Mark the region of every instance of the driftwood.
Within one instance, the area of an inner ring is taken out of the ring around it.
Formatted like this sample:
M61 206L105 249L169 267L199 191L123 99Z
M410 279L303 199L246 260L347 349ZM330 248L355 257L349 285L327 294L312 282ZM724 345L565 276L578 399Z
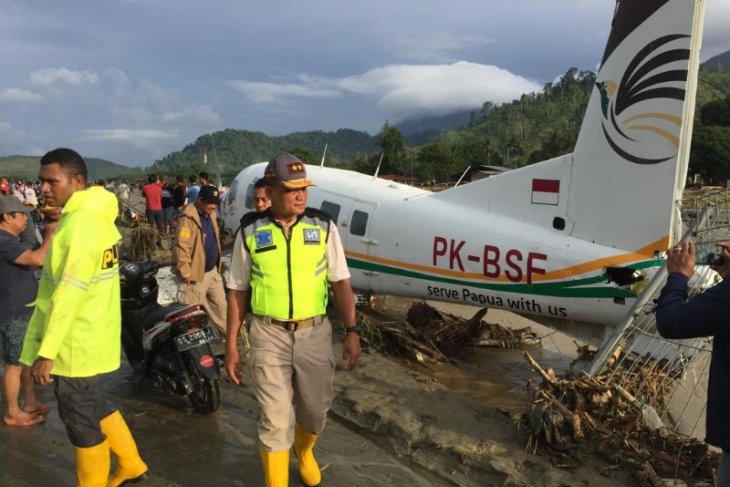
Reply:
M541 367L529 354L525 353L527 361L543 378L542 384L531 392L531 401L527 411L516 419L518 426L526 428L530 436L530 444L541 446L544 453L556 455L563 464L567 454L577 462L579 457L578 445L595 449L610 461L635 468L637 477L651 485L711 485L714 479L713 471L719 464L719 454L710 451L708 445L696 439L670 432L666 428L648 424L652 417L647 410L656 415L655 411L640 402L636 397L649 397L644 394L667 394L665 377L658 373L655 365L644 359L643 366L635 369L630 373L619 368L593 378L584 375L574 376L569 373L562 377L557 377ZM655 404L665 404L665 398L651 395ZM673 484L667 479L679 481Z
M372 310L362 311L359 317L363 330L361 337L365 343L383 353L404 357L421 362L450 362L457 365L467 361L466 347L475 346L486 340L493 340L496 346L504 348L512 348L525 343L533 344L540 341L531 329L512 330L483 321L487 308L480 309L474 316L467 320L456 316L440 312L424 302L415 302L408 311L406 320L399 320L383 316Z

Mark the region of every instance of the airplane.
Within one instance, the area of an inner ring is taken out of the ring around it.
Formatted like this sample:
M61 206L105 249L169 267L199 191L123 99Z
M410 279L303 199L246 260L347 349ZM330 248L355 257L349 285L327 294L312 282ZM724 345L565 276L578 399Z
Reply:
M663 265L667 249L680 239L681 218L676 207L686 180L695 101L704 8L704 0L617 1L610 34L573 153L437 192L429 191L352 171L309 165L306 173L318 186L309 188L308 205L328 212L339 227L355 290L504 309L524 315L589 342L598 343L622 320L648 279ZM225 227L235 231L243 214L253 209L252 192L254 181L263 176L264 162L245 167L235 178L220 210Z

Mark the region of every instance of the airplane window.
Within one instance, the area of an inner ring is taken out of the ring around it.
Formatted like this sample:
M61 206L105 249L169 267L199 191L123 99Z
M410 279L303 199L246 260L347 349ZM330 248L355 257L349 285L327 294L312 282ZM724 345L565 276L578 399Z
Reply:
M327 201L323 201L321 205L320 209L326 213L331 217L335 224L337 224L340 210L340 205Z
M368 219L368 214L364 212L359 210L355 210L352 216L350 228L350 233L354 235L363 236L366 234L367 223Z
M245 206L250 209L254 209L254 186L253 184L249 184L246 190L245 202Z

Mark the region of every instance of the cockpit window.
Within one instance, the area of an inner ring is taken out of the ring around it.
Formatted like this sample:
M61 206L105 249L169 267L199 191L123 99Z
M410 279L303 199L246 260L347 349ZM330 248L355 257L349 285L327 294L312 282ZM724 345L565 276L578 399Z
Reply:
M337 224L338 222L339 213L341 208L339 204L333 203L326 200L322 202L320 209L330 215L334 223Z

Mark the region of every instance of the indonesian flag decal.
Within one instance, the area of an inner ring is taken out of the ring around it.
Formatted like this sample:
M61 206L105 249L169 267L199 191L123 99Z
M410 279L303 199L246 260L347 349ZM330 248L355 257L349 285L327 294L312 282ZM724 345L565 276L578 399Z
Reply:
M532 189L531 202L532 204L553 205L558 205L559 201L560 184L560 180L554 179L532 179Z

